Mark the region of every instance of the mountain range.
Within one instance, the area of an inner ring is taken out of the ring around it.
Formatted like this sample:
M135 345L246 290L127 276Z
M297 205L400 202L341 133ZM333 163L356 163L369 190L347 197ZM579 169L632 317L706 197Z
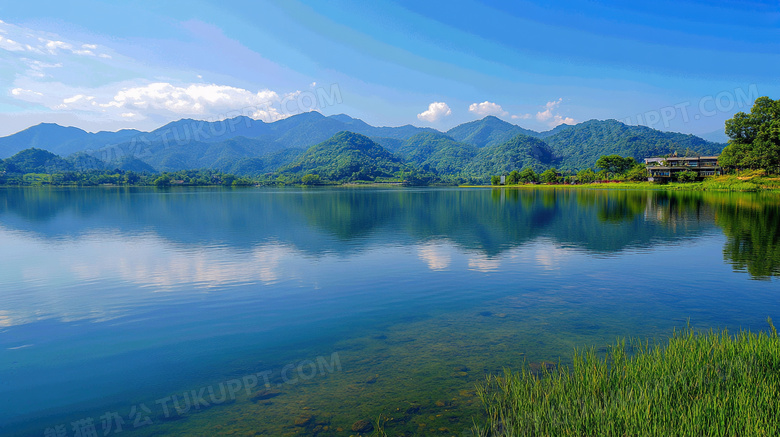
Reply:
M241 175L259 176L277 173L292 175L311 173L333 180L388 177L398 172L421 171L440 176L483 179L491 175L531 167L538 171L554 167L565 171L593 167L600 155L619 154L640 160L645 157L685 151L703 154L718 154L724 146L692 135L664 132L641 126L629 126L614 120L592 120L574 125L562 125L545 132L532 131L491 116L459 125L445 132L408 125L397 127L376 127L344 114L325 116L317 112L307 112L269 123L243 116L214 122L184 119L173 122L149 132L134 130L90 133L77 128L43 123L0 139L0 158L7 158L29 148L43 149L61 157L75 170L96 169L115 169L155 172L191 169L209 169Z

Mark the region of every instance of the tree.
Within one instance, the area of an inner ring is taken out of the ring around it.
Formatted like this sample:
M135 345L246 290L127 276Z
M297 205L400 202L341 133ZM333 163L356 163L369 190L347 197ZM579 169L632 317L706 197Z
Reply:
M689 182L693 182L698 178L698 174L694 171L688 170L684 170L686 171L678 172L676 176L678 181L681 182L685 183Z
M759 97L755 102L749 115L739 111L725 123L725 132L729 137L729 145L723 150L720 161L722 166L736 168L761 169L768 171L776 172L780 163L780 100L773 100L768 97Z
M429 185L435 179L433 174L426 172L413 170L406 174L405 173L403 180L403 184L409 186L422 186Z
M125 183L129 185L133 185L139 182L140 180L140 176L132 171L129 171L125 173L124 178Z
M506 177L506 181L505 181L507 185L514 185L519 183L520 181L520 173L516 170L514 170Z
M500 176L494 175L492 176L491 177L491 185L499 185L500 183Z
M236 176L229 174L225 175L222 175L222 185L227 186L232 186L233 182L236 180Z
M538 182L538 176L531 167L526 167L519 173L518 177L518 181L524 183Z
M600 168L613 175L622 175L637 164L633 157L623 157L616 154L611 155L601 156L596 162L596 167Z
M236 178L232 183L233 188L234 187L249 186L254 184L254 183L251 179L243 177L238 177L240 178Z
M648 178L648 174L647 169L644 165L638 164L626 172L625 176L626 180L633 181L646 181Z
M301 181L303 185L316 185L320 184L321 180L319 175L311 174L307 174L302 177Z
M577 174L577 181L581 183L593 183L596 179L596 175L591 168L580 170Z
M162 175L155 179L154 184L157 187L167 187L171 185L170 177L166 175Z
M550 184L558 182L558 178L557 171L554 167L550 169L546 170L542 173L541 172L540 178L541 182Z

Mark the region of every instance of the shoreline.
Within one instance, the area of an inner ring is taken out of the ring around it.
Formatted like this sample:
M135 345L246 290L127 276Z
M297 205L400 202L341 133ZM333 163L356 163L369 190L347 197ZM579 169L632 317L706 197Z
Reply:
M407 185L400 182L373 182L357 183L353 182L311 185L297 184L284 185L274 184L255 184L228 186L217 184L209 184L197 185L179 184L163 187L152 185L114 184L83 185L73 184L21 184L17 185L3 184L0 188L152 188L156 189L197 188L263 188L274 187L281 188L285 187L312 188L326 187L363 188L400 188L442 188L446 187L469 188L514 189L582 189L615 190L671 191L732 192L780 193L780 177L751 177L726 176L713 180L707 180L699 182L681 183L677 182L662 184L650 182L614 182L579 184L558 184L536 183L505 185L473 184L449 184Z
M751 186L735 186L708 184L704 182L690 183L685 183L655 184L651 182L611 182L609 183L573 184L529 184L507 185L458 185L458 187L465 188L489 188L512 189L589 189L612 190L631 190L664 191L737 192L752 192L773 193L780 194L780 184L777 186L765 186L746 183Z

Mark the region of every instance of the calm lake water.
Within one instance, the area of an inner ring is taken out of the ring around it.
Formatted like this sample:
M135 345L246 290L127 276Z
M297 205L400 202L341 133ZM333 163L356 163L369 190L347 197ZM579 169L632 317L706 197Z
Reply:
M771 195L546 189L169 189L41 189L0 189L0 434L33 436L288 435L349 436L356 421L383 418L390 435L462 435L482 413L473 388L489 373L548 361L565 363L574 348L605 346L618 337L664 338L689 320L695 328L765 329L767 315L780 321L780 198Z

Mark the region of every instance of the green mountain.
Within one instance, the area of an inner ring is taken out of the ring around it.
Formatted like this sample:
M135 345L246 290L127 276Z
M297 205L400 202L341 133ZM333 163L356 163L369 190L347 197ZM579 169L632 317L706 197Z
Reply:
M557 160L547 144L542 140L521 134L518 134L509 141L480 149L477 155L462 171L465 176L481 178L509 173L513 170L520 170L527 167L532 167L536 172L558 165Z
M224 162L224 165L215 164L211 169L232 174L257 177L274 173L282 167L289 164L297 159L304 154L305 150L297 148L289 148L259 157L243 158L233 162Z
M305 149L328 139L339 132L347 130L381 138L382 142L398 147L403 140L420 132L437 132L431 129L411 126L391 127L373 127L360 120L343 115L326 117L317 112L307 112L270 123L266 123L246 117L238 117L217 122L208 122L186 119L173 122L151 132L139 135L132 140L87 152L110 165L129 156L140 159L158 171L174 171L198 168L219 170L231 168L240 161L253 158L261 158L289 149ZM293 153L283 153L262 161L255 160L245 161L235 168L242 170L239 174L253 175L267 173L291 162L297 155Z
M213 122L189 119L182 119L167 124L149 132L128 129L115 132L103 132L91 133L75 127L66 127L49 123L42 123L11 135L0 138L0 158L6 158L22 150L35 147L63 156L79 152L87 152L104 160L107 149L119 148L127 150L159 143L165 147L186 146L198 143L219 143L241 137L255 139L267 143L275 143L278 150L289 148L305 148L323 141L342 131L351 131L371 137L393 138L399 140L404 140L420 132L435 132L435 130L408 125L397 127L376 127L343 114L326 117L318 112L314 111L295 115L269 123L243 116ZM144 161L145 157L134 155ZM185 162L193 161L188 158Z
M114 165L106 165L105 168L107 170L118 169L124 171L131 171L137 173L156 173L155 169L150 165L143 161L139 159L131 157L126 157Z
M269 123L242 117L213 122L186 119L175 121L150 132L132 130L90 133L76 128L43 123L7 137L0 138L0 158L33 147L66 157L64 164L48 156L55 167L65 165L75 170L131 170L135 172L153 172L204 169L251 176L265 176L283 169L287 174L314 173L339 180L372 179L415 169L428 177L432 175L481 178L527 167L540 171L553 166L567 171L593 167L600 156L614 154L642 159L646 157L674 153L719 154L724 145L707 141L692 135L664 132L641 126L629 126L614 120L592 120L572 126L562 125L545 132L537 133L490 116L458 126L444 133L428 128L410 126L376 127L344 114L325 116L317 112L307 112ZM336 150L333 140L350 146ZM6 161L4 166L14 166L16 161ZM344 132L350 132L357 137L346 138ZM358 145L371 145L363 151ZM324 143L331 148L322 149Z
M353 118L345 114L337 114L327 118L338 120L345 125L344 130L362 134L369 137L386 138L391 138L400 140L404 140L419 133L426 132L430 132L437 133L437 130L430 128L422 128L410 125L405 125L397 127L378 127L372 126L359 119Z
M646 157L663 155L675 152L682 154L688 151L704 155L718 155L724 146L723 144L709 142L693 135L658 131L644 126L629 126L615 120L592 120L572 126L566 126L544 139L560 162L561 168L573 170L594 166L596 161L600 156L614 154L633 157L640 162Z
M398 176L399 172L407 169L403 162L388 151L365 136L358 134L344 131L321 143L311 147L302 155L292 163L280 169L279 174L302 176L306 174L313 174L318 175L325 179L335 181L373 180L377 178Z
M59 153L69 153L67 145L86 137L88 133L80 129L73 127L66 127L55 124L47 123L42 123L7 137L0 138L0 158L7 158L22 150L30 148L37 148Z
M271 130L270 125L260 120L256 120L246 116L239 116L234 118L211 122L202 120L182 119L169 123L148 133L145 137L151 141L162 141L169 144L173 142L180 145L192 142L218 142L228 140L235 137L243 137L252 138L267 134Z
M34 148L30 148L19 152L11 157L0 162L0 171L4 171L10 173L51 173L69 171L73 170L73 166L68 162L60 157L48 151Z
M470 144L461 143L441 133L426 132L418 134L406 140L396 153L406 162L418 168L428 171L433 171L441 175L455 175L460 173L473 159L477 155L478 149Z
M383 137L375 137L373 136L369 138L389 151L396 152L404 145L404 140L395 138Z
M480 147L485 147L500 144L509 141L519 134L535 137L539 135L537 132L522 128L518 126L504 121L494 116L487 116L482 119L462 124L453 128L446 132L448 136L458 141Z
M238 136L219 142L212 142L192 141L180 144L175 141L165 142L159 141L146 144L135 142L125 143L90 152L82 152L77 155L90 155L106 163L109 167L113 168L130 159L135 159L143 162L150 167L158 171L176 171L188 169L221 169L230 167L242 159L270 155L283 150L282 146L275 142L267 140L249 138Z

